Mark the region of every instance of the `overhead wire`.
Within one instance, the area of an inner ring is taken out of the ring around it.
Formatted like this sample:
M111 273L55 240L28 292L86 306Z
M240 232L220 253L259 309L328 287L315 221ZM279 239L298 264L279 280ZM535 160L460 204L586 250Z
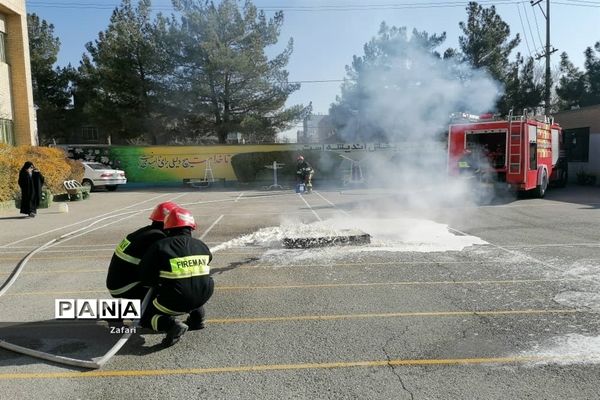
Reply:
M567 5L572 6L583 7L600 8L600 2L585 0L570 0L569 2L559 1L558 2L554 1L553 2L552 4Z
M308 11L317 12L340 11L361 11L407 9L425 9L459 7L468 5L469 1L439 1L422 3L408 2L400 2L383 4L339 5L328 5L324 4L303 6L296 5L292 6L285 5L275 6L270 5L258 6L261 10L270 11L280 10L285 11ZM527 8L524 3L530 3L526 0L480 0L479 5L516 5L528 52L530 57L540 49L544 48L536 15L533 10L539 42L538 46L528 14ZM120 4L110 3L71 1L48 2L36 0L26 1L29 6L40 8L50 8L104 10L116 9ZM553 4L600 8L600 1L582 0L566 0L562 1L553 1ZM340 79L329 79L325 80L305 80L292 81L288 83L302 83L306 84L317 83L337 83L345 81ZM163 4L152 5L152 9L159 11L175 11L174 6ZM524 9L525 17L531 38L531 46L521 13L520 6Z
M387 10L424 9L440 8L463 7L470 3L467 1L445 1L441 2L413 3L406 3L402 2L382 4L352 4L328 5L324 4L303 6L299 5L274 5L257 6L262 10L267 11L312 12L328 12ZM44 1L36 0L27 1L27 5L36 8L80 9L97 10L111 10L118 7L119 3L106 3L74 1L68 2L66 1L49 3ZM600 8L600 2L588 0L572 0L564 1L554 1L552 4L582 7ZM479 5L509 5L521 3L525 3L525 1L511 0L480 0ZM175 8L171 5L162 4L152 5L152 9L159 11L175 11Z
M530 58L532 55L532 53L529 44L528 36L524 25L520 9L520 5L518 4L516 4L520 21L523 32L523 34L526 44Z
M542 48L544 47L543 45L543 41L541 35L539 26L535 10L532 10L533 15L534 17L537 30L538 37Z
M258 6L261 10L270 11L305 11L309 12L338 11L362 11L379 10L412 9L444 8L453 7L464 7L470 3L467 1L444 1L442 2L414 3L363 4L361 5L354 5L350 4L344 5L317 5L301 6L297 5L293 6L280 5L276 6ZM116 8L120 4L110 3L89 3L77 1L69 2L54 2L50 4L46 2L33 0L26 3L30 6L42 8L66 8L81 9L108 10ZM517 2L516 0L482 0L478 3L485 5L494 5L513 4ZM175 7L168 5L153 5L152 8L158 11L174 11Z
M279 10L288 11L301 11L312 12L335 11L358 11L381 10L408 9L423 9L438 8L461 7L468 5L469 1L444 1L420 3L401 2L382 4L346 4L330 5L324 4L301 6L303 5L270 5L258 6L258 8L267 11L275 11ZM81 2L83 1L62 1L49 3L41 0L32 0L27 2L29 6L41 8L61 8L105 10L115 9L120 3ZM553 4L584 7L600 8L600 2L589 0L564 0L562 1L554 1ZM477 3L481 5L509 5L526 2L515 0L481 0ZM173 11L176 9L172 5L162 4L157 4L152 6L153 9L159 11Z
M525 14L526 21L528 26L532 41L533 42L534 52L537 52L538 48L535 38L528 14L527 8L526 8L524 4L523 5L523 7ZM542 43L540 41L540 45L543 47ZM521 4L524 3L525 2L521 2Z

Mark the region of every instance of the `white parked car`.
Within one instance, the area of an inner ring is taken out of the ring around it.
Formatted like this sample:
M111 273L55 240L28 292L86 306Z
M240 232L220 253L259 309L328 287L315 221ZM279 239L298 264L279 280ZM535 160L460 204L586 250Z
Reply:
M126 184L127 181L126 176L124 171L115 169L111 167L98 162L90 162L84 161L83 164L85 169L84 176L82 183L83 186L87 186L93 189L100 186L104 186L109 191L115 191L119 185Z

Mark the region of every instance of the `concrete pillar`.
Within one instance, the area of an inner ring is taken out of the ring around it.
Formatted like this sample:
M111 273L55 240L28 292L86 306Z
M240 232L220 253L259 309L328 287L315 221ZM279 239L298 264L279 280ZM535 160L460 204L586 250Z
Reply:
M6 53L8 65L9 87L12 106L12 118L14 126L15 145L37 145L38 141L33 98L27 24L27 18L24 1L10 0L0 0L0 12L3 16L3 23L6 36Z

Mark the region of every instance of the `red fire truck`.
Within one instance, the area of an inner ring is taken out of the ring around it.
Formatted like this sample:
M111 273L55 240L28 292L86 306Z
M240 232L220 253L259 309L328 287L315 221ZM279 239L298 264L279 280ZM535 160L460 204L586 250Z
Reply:
M509 115L507 119L497 119L491 114L476 116L465 114L453 115L453 123L449 126L448 147L448 170L451 175L459 175L461 161L467 153L473 153L484 161L480 163L481 172L493 177L497 182L502 183L519 192L534 190L537 197L543 197L549 185L564 186L567 181L568 167L563 149L563 137L561 127L550 118L542 117Z

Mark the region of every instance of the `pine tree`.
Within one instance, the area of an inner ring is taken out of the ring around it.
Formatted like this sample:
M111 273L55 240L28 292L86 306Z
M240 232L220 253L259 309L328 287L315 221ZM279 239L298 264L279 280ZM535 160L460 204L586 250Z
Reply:
M80 76L77 83L76 105L85 107L85 114L100 127L108 131L116 142L123 142L130 138L146 137L150 143L159 143L167 133L167 127L170 121L167 84L172 65L169 61L166 38L166 22L160 14L152 20L151 4L150 0L140 0L136 8L130 0L124 0L113 12L107 29L99 34L95 42L89 42L86 46L88 54L84 55L79 68Z
M541 105L544 97L544 83L541 78L536 73L534 60L531 56L525 59L519 54L517 54L516 60L510 64L504 78L505 92L498 102L498 111L505 116L512 109L515 114L522 113L524 109L535 109Z
M365 44L363 56L353 56L351 65L346 67L347 76L341 88L341 94L331 106L329 112L337 136L335 140L351 142L388 142L396 133L395 128L402 129L402 124L388 121L394 115L382 116L389 107L385 105L386 101L397 102L414 94L416 98L423 88L421 80L415 69L433 67L442 59L437 49L446 39L445 33L431 35L424 31L413 30L410 36L405 27L388 26L384 21L380 26L378 35ZM451 57L451 52L447 50L445 55ZM435 99L430 99L435 103Z
M573 108L600 104L600 58L595 54L600 52L600 42L597 42L592 50L591 46L584 51L585 59L584 66L585 70L581 71L570 61L566 53L561 54L560 72L561 76L556 90L558 97L558 105L561 110L567 110Z
M492 77L499 81L503 81L510 63L509 59L510 53L520 44L520 38L518 34L514 38L510 39L510 27L496 12L495 6L485 8L476 2L470 2L467 8L467 22L460 22L459 26L465 35L459 37L459 43L464 59L474 67L486 69Z
M273 58L268 57L265 50L269 46L277 44L283 22L283 12L277 12L270 20L248 0L241 9L235 0L223 0L216 5L212 2L193 0L174 0L174 4L181 15L180 21L171 21L171 32L176 38L173 43L178 44L176 61L178 65L174 82L179 93L178 100L185 115L184 128L190 134L201 136L215 135L220 143L225 143L229 133L241 133L252 142L272 142L277 131L287 128L293 123L303 118L306 113L305 107L298 105L285 109L285 103L290 94L299 89L300 84L288 82L288 72L285 68L293 51L293 40L290 39L285 49Z
M73 70L70 66L63 68L55 66L60 48L60 41L54 32L54 25L40 18L35 14L28 14L28 30L34 104L37 110L38 135L41 143L46 143L52 140L64 141L68 134L67 112L71 102L70 82L73 75Z

